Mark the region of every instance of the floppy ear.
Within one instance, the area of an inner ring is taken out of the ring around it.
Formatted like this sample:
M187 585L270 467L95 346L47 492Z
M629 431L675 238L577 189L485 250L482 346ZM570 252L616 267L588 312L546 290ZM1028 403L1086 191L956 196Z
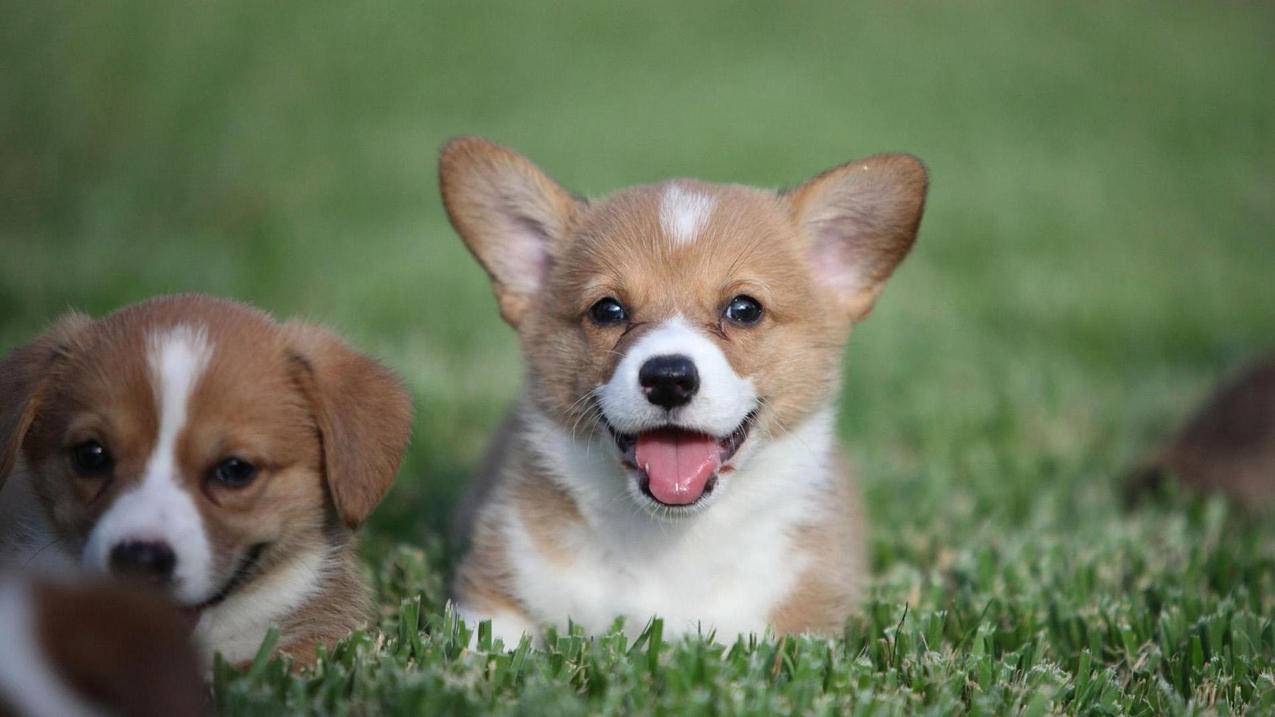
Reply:
M583 202L557 184L526 158L506 148L479 138L465 137L451 140L442 148L439 166L440 190L450 221L469 249L490 276L503 319L516 328L552 265L557 244L565 237L575 212Z
M91 322L90 318L77 312L70 312L59 319L52 328L29 344L16 348L0 360L0 487L4 484L15 463L20 448L37 411L40 394L53 367L65 355L74 336Z
M370 358L354 350L334 334L320 327L300 322L285 324L298 372L298 382L309 399L321 439L324 476L335 506L343 522L353 530L362 524L389 489L396 474L410 435L412 416L412 406L408 393L395 375Z
M866 317L889 276L906 255L914 242L923 210L928 182L925 168L917 158L902 153L874 156L842 165L825 172L783 194L809 243L809 256L819 281L833 291L845 315L853 322Z

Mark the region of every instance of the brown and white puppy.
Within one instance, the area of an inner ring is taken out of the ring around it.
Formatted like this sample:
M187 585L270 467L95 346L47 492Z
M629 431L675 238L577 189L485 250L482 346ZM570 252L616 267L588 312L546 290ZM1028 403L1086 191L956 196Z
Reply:
M411 407L401 383L387 370L318 326L295 322L280 324L264 313L231 301L187 295L154 299L124 308L97 321L72 312L48 332L0 360L0 562L32 569L80 566L155 583L198 619L195 633L202 646L236 663L252 657L270 625L280 626L282 649L305 661L319 643L339 638L366 620L369 602L355 552L354 532L390 487L409 436Z
M494 632L509 641L543 623L573 620L592 631L605 630L618 615L633 630L657 613L671 632L715 630L725 640L753 631L837 633L851 610L865 577L862 513L833 432L842 356L851 326L869 313L886 280L914 243L928 186L924 166L910 155L882 155L844 164L784 192L682 179L625 189L595 201L571 195L519 154L480 139L462 138L445 145L440 162L441 191L452 223L492 279L501 314L517 331L527 365L527 387L510 423L497 435L470 529L470 550L458 571L453 591L464 616L493 620Z
M196 716L207 712L208 695L200 676L199 660L190 639L188 623L172 606L151 593L125 588L115 582L37 579L22 575L0 573L0 629L5 637L0 642L0 715L35 717L82 717L111 714L163 717Z

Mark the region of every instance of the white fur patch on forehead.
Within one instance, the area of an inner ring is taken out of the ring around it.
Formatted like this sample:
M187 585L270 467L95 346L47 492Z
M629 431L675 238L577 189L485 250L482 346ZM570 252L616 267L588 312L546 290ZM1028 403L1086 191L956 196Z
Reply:
M737 428L757 405L757 395L751 380L738 375L718 346L706 335L689 324L680 314L661 324L637 340L621 360L609 380L601 386L598 393L604 416L616 431L634 433L670 424L724 438ZM652 357L682 354L692 360L700 380L698 390L688 404L668 411L649 402L639 383L639 373L643 364Z
M212 356L213 348L202 328L179 325L166 332L149 335L147 357L159 418L159 432L140 484L122 495L104 512L91 532L82 559L86 566L104 572L109 570L111 552L117 545L132 541L165 542L176 555L173 590L175 598L187 604L196 604L207 599L212 591L212 556L200 513L192 497L183 484L176 453L177 441L186 424L189 401Z
M662 197L659 212L660 226L676 247L694 242L697 237L707 224L716 201L712 196L693 191L673 182L667 186Z
M160 442L166 437L172 439L185 422L187 403L196 383L206 368L211 355L211 349L204 329L181 324L164 333L148 335L148 361L152 376L152 386L156 394L161 421Z

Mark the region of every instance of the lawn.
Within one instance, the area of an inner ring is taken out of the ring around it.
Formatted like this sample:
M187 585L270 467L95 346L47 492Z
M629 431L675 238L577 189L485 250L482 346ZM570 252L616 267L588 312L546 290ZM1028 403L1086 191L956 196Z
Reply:
M24 3L7 0L0 25L0 350L26 341L68 306L98 314L157 293L202 290L330 324L401 372L416 395L418 418L408 460L370 527L364 549L382 601L381 622L341 644L315 670L288 677L283 662L263 660L245 674L219 669L214 698L224 714L505 712L1154 714L1275 711L1275 526L1219 502L1178 495L1126 512L1117 500L1119 476L1230 368L1275 343L1275 15L1261 4L884 4L868 8L842 3L697 4L309 2ZM568 186L587 195L676 175L783 187L856 155L909 150L929 163L933 187L919 242L872 316L852 336L839 424L867 491L873 575L871 598L840 639L664 640L657 621L637 641L559 633L542 650L489 643L462 650L467 631L445 609L447 514L521 378L514 333L500 322L484 276L447 225L436 193L436 147L455 134L482 134L522 150Z

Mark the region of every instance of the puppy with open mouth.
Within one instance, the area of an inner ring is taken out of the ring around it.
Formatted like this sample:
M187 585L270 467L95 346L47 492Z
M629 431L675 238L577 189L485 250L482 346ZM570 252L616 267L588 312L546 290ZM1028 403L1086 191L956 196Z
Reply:
M633 631L658 614L672 633L701 630L729 641L740 633L838 633L852 609L867 572L857 494L836 442L834 428L842 355L852 325L869 313L884 284L915 241L928 184L922 163L909 155L879 155L836 167L784 192L682 179L625 189L591 201L567 192L526 158L482 139L462 138L445 145L440 162L441 194L454 227L491 278L502 317L516 329L527 365L526 389L516 409L499 432L462 521L470 543L452 589L463 616L491 620L494 632L509 642L545 623L575 622L598 633L620 618Z
M183 608L208 659L215 650L234 664L252 658L271 624L281 629L279 646L303 663L313 658L317 645L338 640L370 618L370 601L356 553L354 533L391 485L410 433L411 403L395 375L321 327L299 322L279 323L265 313L234 302L195 295L158 298L129 306L97 320L71 312L41 337L0 359L0 567L54 572L83 569L153 586Z

